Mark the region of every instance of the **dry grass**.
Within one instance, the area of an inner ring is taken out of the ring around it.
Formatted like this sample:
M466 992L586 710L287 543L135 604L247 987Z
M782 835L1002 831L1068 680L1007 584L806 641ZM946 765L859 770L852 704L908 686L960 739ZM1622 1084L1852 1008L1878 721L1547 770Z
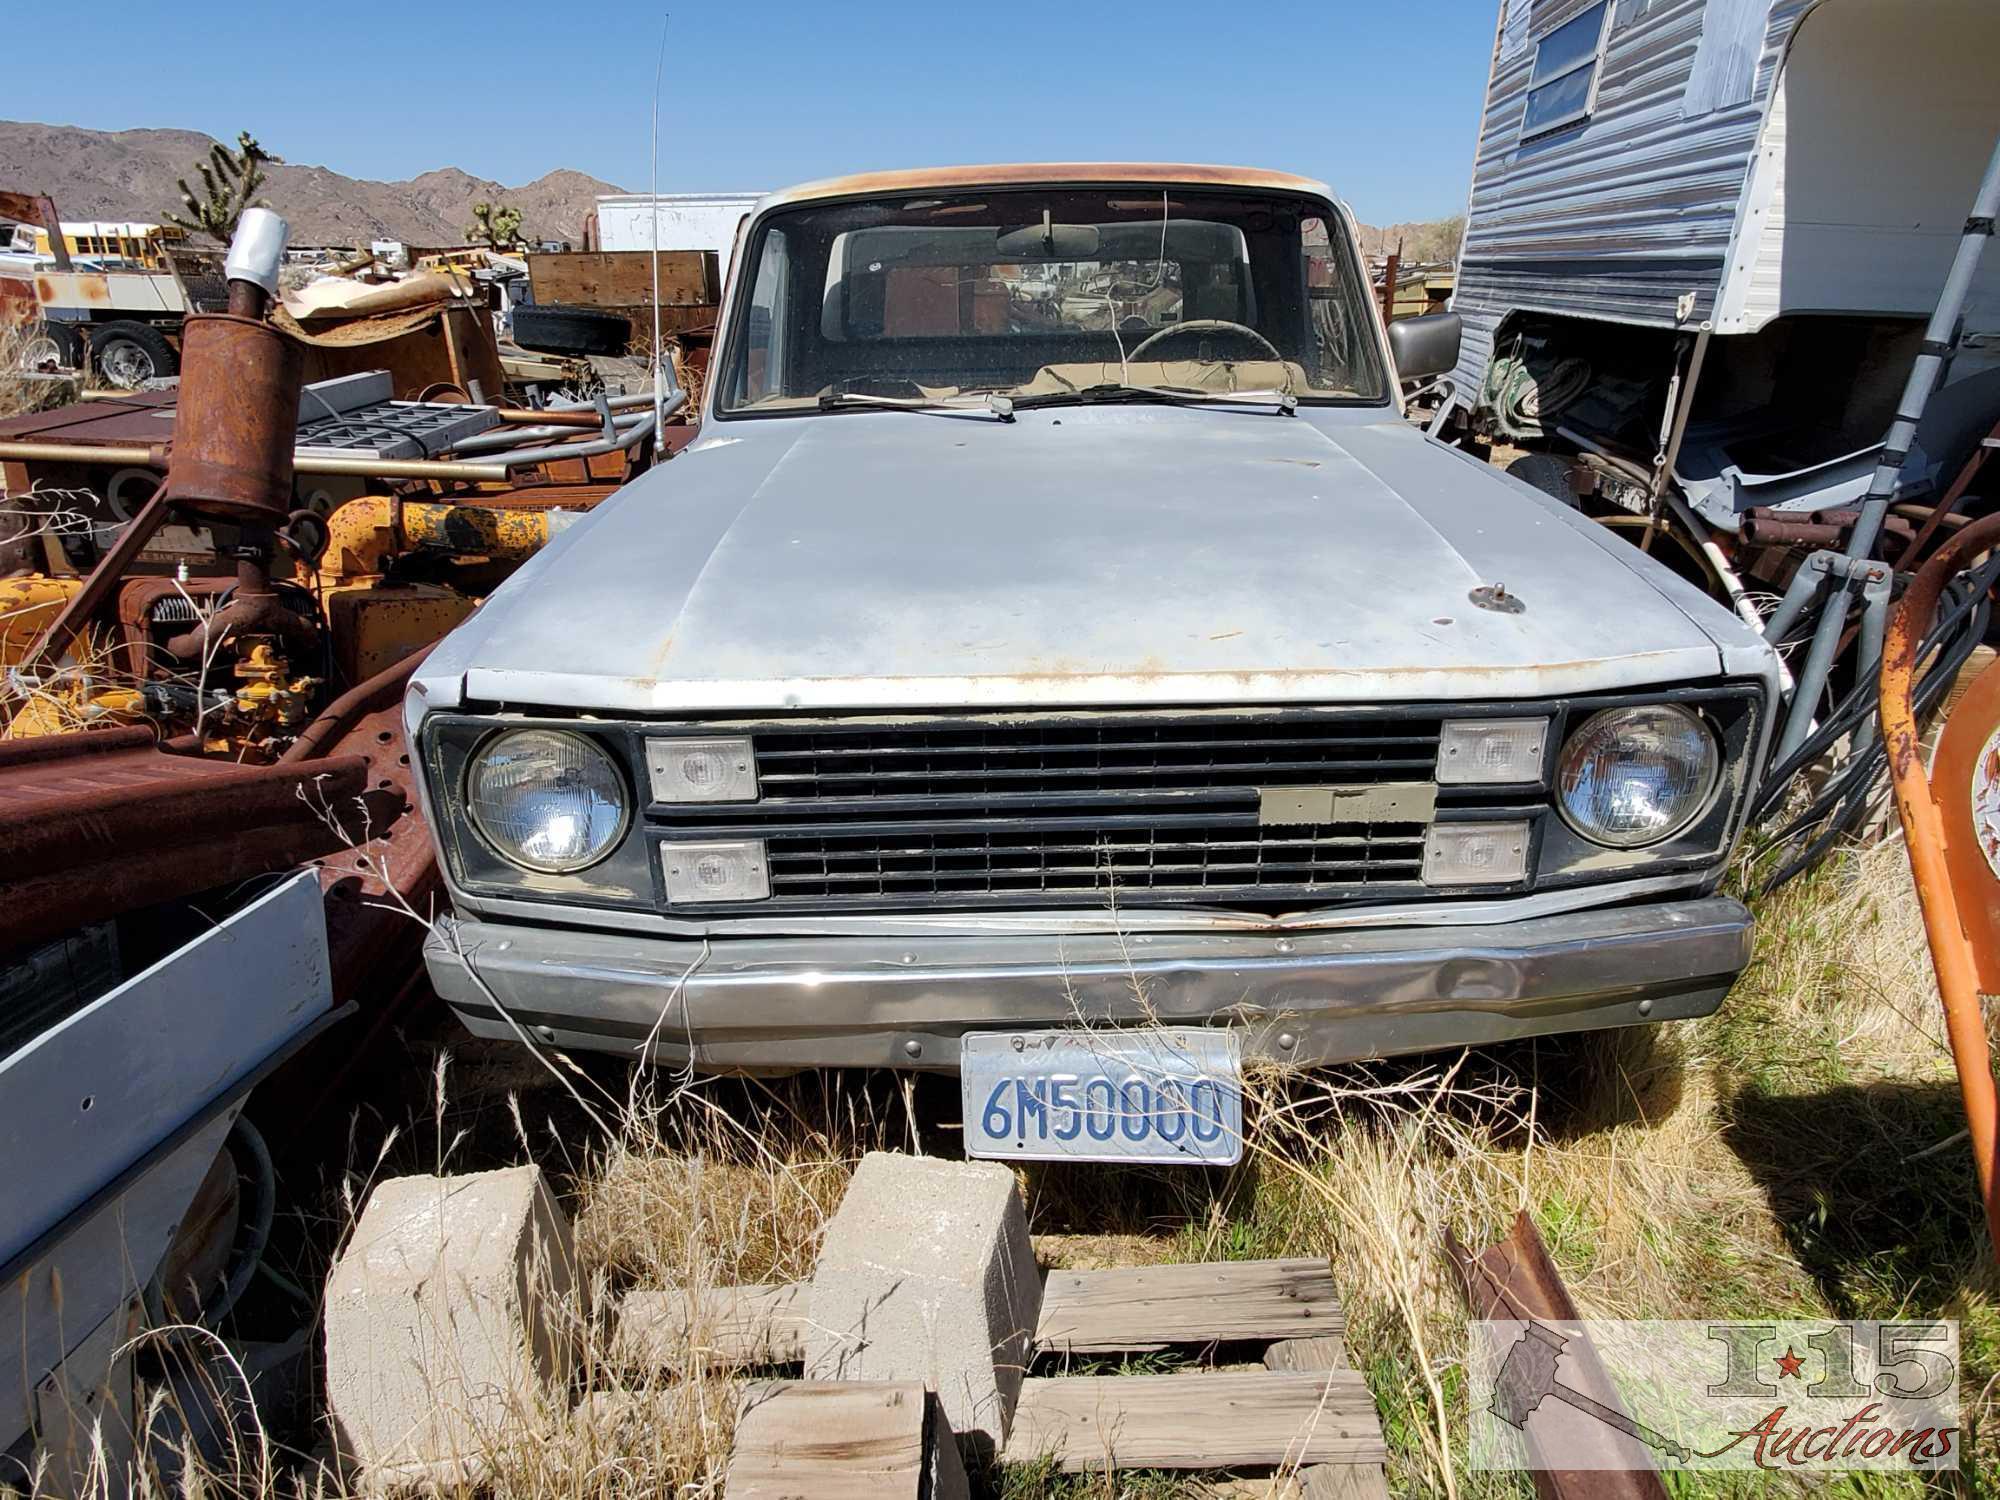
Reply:
M1896 843L1846 855L1761 905L1758 957L1718 1016L1692 1024L1494 1049L1455 1070L1285 1080L1263 1090L1238 1196L1180 1236L1185 1256L1328 1253L1348 1303L1350 1352L1372 1381L1392 1444L1391 1486L1400 1493L1469 1494L1520 1488L1463 1468L1463 1306L1439 1243L1448 1224L1475 1244L1495 1236L1518 1207L1530 1211L1586 1315L1633 1318L1765 1315L1888 1317L1929 1313L1962 1319L1974 1460L1990 1468L1997 1448L1984 1388L2000 1365L2000 1315L1958 1128L1955 1087L1904 856ZM1679 1493L1738 1493L1738 1475L1679 1484ZM1855 1493L1916 1492L1912 1477L1862 1480Z
M1995 1425L1982 1388L2000 1367L2000 1320L1957 1130L1955 1091L1901 849L1894 844L1848 854L1761 904L1758 957L1718 1016L1663 1029L1525 1043L1475 1054L1255 1080L1245 1164L1226 1174L1038 1166L1023 1175L1043 1247L1069 1263L1326 1254L1347 1302L1350 1354L1372 1384L1389 1438L1391 1488L1401 1495L1527 1494L1518 1477L1474 1473L1465 1466L1464 1309L1440 1245L1447 1225L1479 1244L1526 1207L1587 1315L1664 1318L1737 1314L1888 1316L1929 1313L1962 1319L1974 1459L1991 1468ZM569 1127L529 1129L518 1101L506 1106L516 1152L548 1159L557 1140L577 1208L579 1258L596 1307L623 1287L688 1288L807 1276L821 1229L862 1151L901 1144L915 1128L903 1100L874 1082L812 1077L769 1086L649 1079L619 1100L574 1068L568 1086L618 1125L578 1159ZM636 1381L610 1359L601 1323L585 1319L584 1399L555 1410L536 1408L490 1454L494 1493L566 1500L719 1495L739 1370ZM1155 1500L1202 1493L1199 1480L1158 1474L1070 1477L1019 1468L987 1481L1003 1500ZM271 1466L208 1467L198 1485L136 1487L139 1494L345 1495L338 1477L280 1449ZM465 1169L441 1093L429 1153L436 1171ZM1676 1477L1675 1494L1750 1494L1742 1476ZM1916 1477L1853 1476L1850 1494L1915 1493Z

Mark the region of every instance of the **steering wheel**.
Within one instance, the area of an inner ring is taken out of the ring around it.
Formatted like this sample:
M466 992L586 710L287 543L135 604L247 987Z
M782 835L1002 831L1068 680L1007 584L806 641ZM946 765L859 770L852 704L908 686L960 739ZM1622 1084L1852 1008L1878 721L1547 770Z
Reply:
M1157 345L1180 336L1202 333L1219 332L1234 334L1254 344L1271 359L1281 361L1283 357L1271 342L1254 329L1233 321L1221 319L1197 319L1168 325L1147 338L1134 348L1128 356L1128 360L1138 360Z

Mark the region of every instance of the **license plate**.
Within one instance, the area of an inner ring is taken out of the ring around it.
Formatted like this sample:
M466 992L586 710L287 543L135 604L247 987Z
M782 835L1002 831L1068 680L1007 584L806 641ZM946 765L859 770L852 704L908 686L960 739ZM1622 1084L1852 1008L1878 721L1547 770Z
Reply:
M1114 1161L1231 1165L1242 1153L1241 1065L1234 1033L1201 1027L1133 1030L972 1033L962 1038L960 1064L966 1154L999 1159Z

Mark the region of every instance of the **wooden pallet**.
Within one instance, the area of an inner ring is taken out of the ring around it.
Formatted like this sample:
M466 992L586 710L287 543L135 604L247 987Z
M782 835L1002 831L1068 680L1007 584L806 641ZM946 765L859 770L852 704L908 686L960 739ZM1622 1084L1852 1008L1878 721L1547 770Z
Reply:
M1035 1355L1074 1358L1233 1346L1259 1352L1261 1367L1206 1370L1194 1373L1031 1376L1024 1381L1001 1462L1054 1461L1065 1473L1124 1468L1295 1470L1301 1500L1371 1500L1388 1495L1382 1468L1387 1449L1371 1394L1346 1357L1344 1319L1327 1264L1321 1260L1289 1259L1049 1273L1035 1340ZM1249 1490L1267 1493L1268 1481L1254 1480Z
M1385 1443L1372 1397L1346 1355L1344 1317L1325 1261L1287 1259L1048 1273L1035 1336L1035 1360L1106 1362L1109 1355L1223 1351L1243 1366L1164 1374L1053 1374L1024 1379L1001 1463L1055 1462L1064 1472L1149 1468L1296 1474L1289 1490L1257 1477L1215 1487L1215 1495L1295 1496L1297 1500L1386 1500ZM622 1304L613 1349L619 1364L652 1368L692 1347L716 1365L786 1365L801 1362L807 1318L807 1284L713 1288L698 1295L635 1291ZM745 1453L745 1494L752 1474L808 1462L824 1486L851 1468L888 1486L874 1427L886 1421L909 1427L910 1412L866 1385L839 1390L799 1388L766 1417L813 1415L813 1425L857 1439L817 1445L804 1439Z

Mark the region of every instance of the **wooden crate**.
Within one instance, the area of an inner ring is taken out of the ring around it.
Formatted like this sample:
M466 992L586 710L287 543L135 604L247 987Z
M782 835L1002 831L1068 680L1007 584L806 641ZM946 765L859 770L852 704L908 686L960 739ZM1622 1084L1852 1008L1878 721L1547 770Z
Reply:
M652 253L648 251L531 253L526 257L534 300L539 305L557 304L617 310L651 306L653 299ZM713 306L721 300L717 257L714 251L662 251L659 256L659 301L662 307Z

